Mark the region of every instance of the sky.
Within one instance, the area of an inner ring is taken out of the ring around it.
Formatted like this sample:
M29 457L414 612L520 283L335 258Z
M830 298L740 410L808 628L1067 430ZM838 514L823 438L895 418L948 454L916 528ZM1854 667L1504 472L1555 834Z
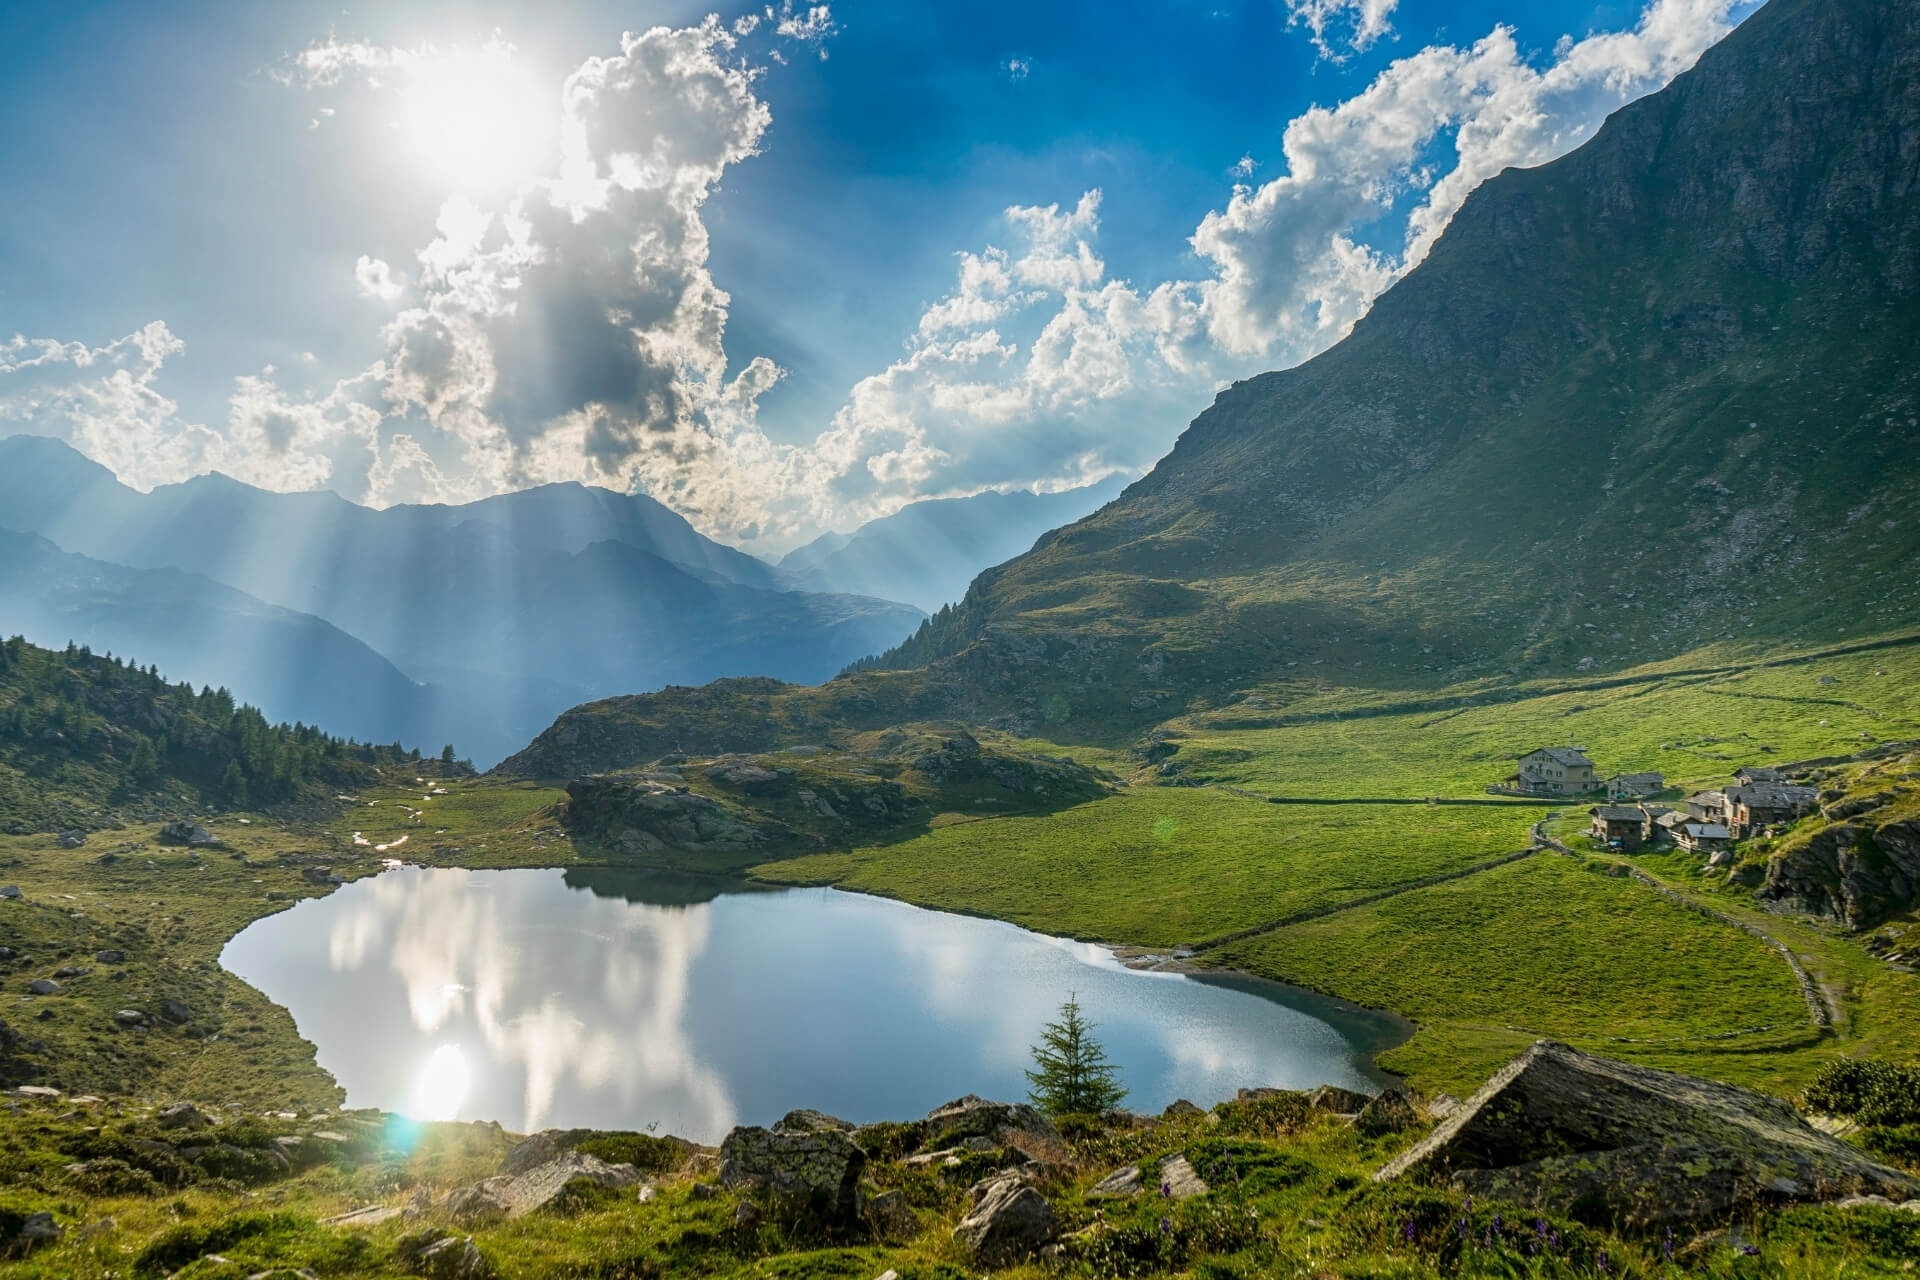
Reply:
M365 9L295 0L164 5L31 0L11 5L0 82L0 432L60 436L141 489L216 470L273 490L329 488L358 503L457 502L563 479L652 494L722 541L772 553L922 499L1000 489L1058 490L1148 469L1223 385L1324 351L1425 254L1470 190L1508 165L1539 165L1585 142L1610 111L1669 82L1756 6L1749 0L1111 0L1105 3L745 4L391 0Z

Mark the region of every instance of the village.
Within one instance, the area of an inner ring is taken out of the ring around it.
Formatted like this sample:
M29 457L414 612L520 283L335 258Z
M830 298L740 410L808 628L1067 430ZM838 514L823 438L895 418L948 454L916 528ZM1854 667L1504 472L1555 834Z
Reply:
M1660 773L1620 773L1602 779L1582 747L1540 747L1519 757L1516 772L1488 789L1492 794L1573 798L1604 795L1605 801L1590 808L1589 836L1611 848L1630 853L1657 847L1675 847L1707 856L1711 866L1732 862L1737 841L1774 834L1814 810L1818 801L1818 789L1793 782L1776 768L1748 767L1736 770L1732 786L1701 791L1668 804L1655 801L1669 792Z

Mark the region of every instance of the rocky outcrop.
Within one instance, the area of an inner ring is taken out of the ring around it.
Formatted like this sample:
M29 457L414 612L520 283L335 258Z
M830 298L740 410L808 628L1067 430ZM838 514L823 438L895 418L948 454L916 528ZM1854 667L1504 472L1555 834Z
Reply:
M609 1164L579 1151L566 1151L553 1159L515 1173L503 1173L453 1192L448 1201L449 1216L464 1224L477 1224L521 1217L553 1205L572 1183L582 1182L613 1190L633 1186L642 1181L638 1170L627 1164Z
M953 1237L979 1265L994 1267L1010 1265L1038 1253L1059 1235L1060 1220L1052 1205L1021 1175L1010 1171L975 1185L972 1207L953 1232Z
M763 846L785 832L778 824L756 822L743 812L668 781L642 775L607 775L577 779L566 786L569 799L564 821L571 831L588 835L621 852L642 855L668 849L687 851L741 852Z
M1469 1194L1597 1220L1646 1223L1724 1219L1758 1206L1882 1195L1901 1201L1915 1195L1916 1183L1906 1175L1875 1163L1854 1148L1809 1126L1789 1105L1777 1099L1716 1082L1592 1056L1544 1039L1506 1066L1429 1136L1375 1173L1378 1182L1409 1176L1439 1176Z
M1374 1137L1403 1132L1419 1125L1419 1116L1411 1100L1403 1090L1391 1089L1369 1100L1361 1109L1355 1119L1355 1127L1364 1135Z
M735 1127L721 1144L718 1178L723 1186L745 1193L761 1201L784 1222L845 1226L856 1224L860 1217L860 1180L867 1158L847 1128L802 1126L794 1128Z
M927 1118L927 1146L947 1146L965 1143L969 1139L986 1139L1003 1146L1020 1146L1022 1139L1032 1142L1057 1143L1062 1138L1056 1126L1030 1105L993 1102L974 1095L967 1095L930 1112Z
M157 835L158 842L164 845L195 847L218 847L222 842L205 827L175 819L163 825Z
M1920 889L1920 825L1909 819L1876 829L1862 822L1839 823L1824 828L1782 850L1771 859L1756 894L1765 901L1837 921L1854 930L1864 929L1913 904Z

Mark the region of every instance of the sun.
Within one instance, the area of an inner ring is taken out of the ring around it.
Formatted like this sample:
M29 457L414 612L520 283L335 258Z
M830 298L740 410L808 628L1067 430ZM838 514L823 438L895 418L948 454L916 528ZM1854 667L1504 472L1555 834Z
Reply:
M412 159L432 178L464 194L482 194L506 188L535 175L544 167L554 143L557 111L553 95L543 91L510 45L497 41L476 48L436 51L409 64L403 90L404 107L398 123Z

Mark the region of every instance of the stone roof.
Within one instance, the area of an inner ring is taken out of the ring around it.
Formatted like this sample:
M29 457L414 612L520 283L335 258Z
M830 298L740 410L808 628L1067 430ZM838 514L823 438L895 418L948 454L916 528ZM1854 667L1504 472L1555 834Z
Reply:
M1544 755L1558 763L1569 766L1578 766L1583 765L1591 767L1592 763L1581 748L1574 747L1542 747L1526 753L1521 758L1536 755Z
M1687 823L1683 828L1690 836L1696 839L1731 839L1731 833L1728 827L1722 824Z
M1611 805L1602 805L1590 808L1589 813L1607 821L1625 821L1638 822L1643 820L1645 815L1639 807Z
M1728 801L1764 808L1791 808L1811 805L1817 797L1817 790L1811 787L1765 782L1729 788L1725 794Z
M1775 768L1762 766L1749 766L1736 771L1736 777L1747 783L1762 782L1784 782L1784 776L1781 771Z

